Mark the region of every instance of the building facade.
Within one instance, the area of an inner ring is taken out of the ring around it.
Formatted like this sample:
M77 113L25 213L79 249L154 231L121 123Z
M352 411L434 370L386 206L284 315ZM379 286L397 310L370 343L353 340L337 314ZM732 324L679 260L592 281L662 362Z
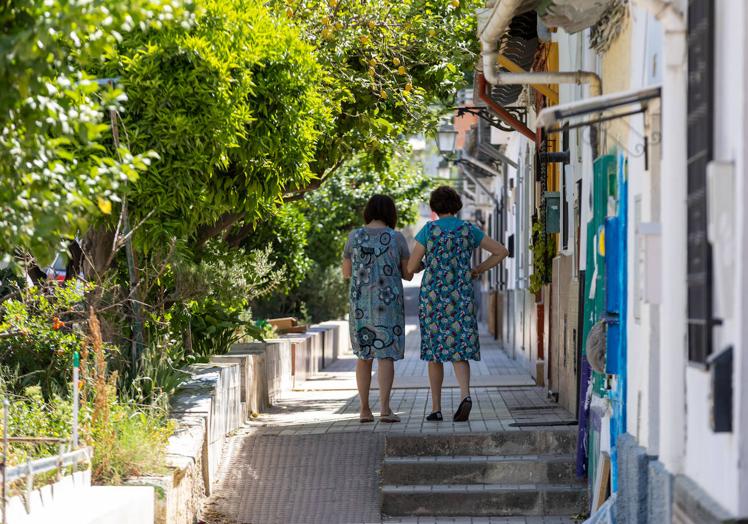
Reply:
M747 49L748 5L741 0L609 0L495 0L478 13L482 56L477 68L472 107L480 117L467 133L459 161L460 187L468 203L462 213L509 247L513 257L481 280L481 315L498 340L579 423L578 473L588 476L593 514L612 495L618 522L725 522L748 518L748 398L742 392L748 376L744 331L748 329L748 271L741 253L748 250L748 239L741 195L746 196Z

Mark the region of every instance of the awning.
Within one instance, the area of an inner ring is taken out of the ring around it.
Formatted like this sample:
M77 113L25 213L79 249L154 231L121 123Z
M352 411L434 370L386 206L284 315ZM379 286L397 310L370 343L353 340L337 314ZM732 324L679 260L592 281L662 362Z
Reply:
M646 110L648 106L648 102L661 96L661 86L654 86L645 88L593 97L573 102L551 106L540 111L537 120L537 125L553 131L559 131L568 124L568 128L573 128L591 125L640 113Z
M496 196L483 185L478 178L472 175L466 167L463 164L462 169L462 174L471 181L489 197L493 201L496 206L500 206L500 203Z
M492 167L469 155L462 154L456 163L467 164L469 167L476 175L485 177L496 176L501 177L502 175Z

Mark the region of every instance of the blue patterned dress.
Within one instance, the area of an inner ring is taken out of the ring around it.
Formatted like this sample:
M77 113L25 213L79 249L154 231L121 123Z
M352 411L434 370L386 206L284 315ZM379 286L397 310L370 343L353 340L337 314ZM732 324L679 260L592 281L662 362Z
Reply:
M470 360L480 360L480 350L472 281L470 273L472 253L480 243L483 233L469 223L451 217L427 224L417 238L426 248L424 264L425 268L420 291L419 315L421 339L421 360L442 362Z
M404 357L405 340L404 327L404 304L401 271L401 260L408 257L407 245L402 234L389 228L363 228L356 229L350 235L344 256L352 260L352 273L349 298L350 306L350 334L353 352L360 359L388 359L399 360Z

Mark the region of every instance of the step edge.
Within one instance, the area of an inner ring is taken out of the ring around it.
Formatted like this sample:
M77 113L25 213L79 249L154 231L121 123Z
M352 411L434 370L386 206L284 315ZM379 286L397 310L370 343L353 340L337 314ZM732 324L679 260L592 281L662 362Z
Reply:
M452 464L473 463L477 464L515 462L530 462L557 463L576 462L576 456L571 454L539 454L515 455L502 454L498 455L411 455L385 456L383 460L383 464L422 464L443 463ZM474 457L477 460L469 460Z
M381 485L381 494L393 493L400 494L426 494L431 493L438 494L461 493L482 493L495 492L500 493L523 492L587 492L587 484L570 484L549 483L545 484L453 484L449 485L431 484L407 485ZM424 488L430 488L428 491Z

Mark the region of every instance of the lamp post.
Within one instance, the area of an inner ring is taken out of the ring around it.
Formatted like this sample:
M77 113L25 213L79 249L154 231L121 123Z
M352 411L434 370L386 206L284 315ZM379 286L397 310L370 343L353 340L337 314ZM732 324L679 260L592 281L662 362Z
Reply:
M437 143L439 150L442 155L452 155L456 149L456 140L458 132L457 131L452 124L442 124L437 131Z

